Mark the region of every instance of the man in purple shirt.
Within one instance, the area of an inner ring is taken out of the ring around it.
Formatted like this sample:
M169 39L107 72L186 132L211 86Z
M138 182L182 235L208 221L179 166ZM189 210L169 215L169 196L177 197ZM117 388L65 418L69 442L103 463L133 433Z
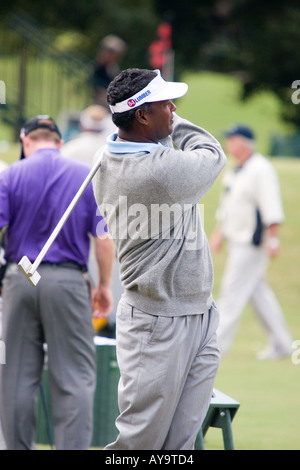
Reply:
M48 375L55 435L56 449L88 449L92 436L93 404L95 381L95 355L93 339L92 309L97 303L98 315L108 315L112 309L111 276L114 259L113 241L108 237L96 237L104 233L105 224L96 206L91 184L86 190L46 255L39 269L41 280L34 289L16 265L24 255L34 261L89 172L89 166L62 157L59 150L62 144L60 131L54 121L48 116L39 116L26 122L21 132L22 150L21 160L13 164L0 175L0 229L4 238L7 267L3 283L3 339L6 349L6 363L0 366L0 413L7 449L32 449L35 431L35 398L39 388L44 361L44 345L47 343ZM88 260L90 235L95 237L96 252L99 269L99 284L92 293L85 273Z

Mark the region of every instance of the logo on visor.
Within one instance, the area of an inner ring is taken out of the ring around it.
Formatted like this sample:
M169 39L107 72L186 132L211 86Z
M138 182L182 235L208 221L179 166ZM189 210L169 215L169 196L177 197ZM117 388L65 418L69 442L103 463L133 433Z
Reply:
M149 90L147 90L144 92L136 98L132 98L127 101L127 105L131 108L133 107L141 101L148 97L150 94L151 96L151 91Z

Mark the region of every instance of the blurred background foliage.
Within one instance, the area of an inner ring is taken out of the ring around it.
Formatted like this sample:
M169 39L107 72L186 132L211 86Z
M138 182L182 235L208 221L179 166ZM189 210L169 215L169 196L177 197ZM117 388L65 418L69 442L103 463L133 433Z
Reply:
M174 54L173 78L178 79L187 71L211 71L228 74L238 78L241 84L240 100L245 100L262 91L272 91L281 102L281 119L293 125L296 132L300 126L300 106L295 105L291 100L292 92L291 85L298 77L300 66L299 46L300 42L300 4L298 0L288 0L284 2L276 0L262 2L258 0L190 0L186 2L179 0L92 0L88 2L59 0L47 1L19 0L1 3L0 30L15 29L12 19L15 15L27 17L46 34L52 46L65 53L70 54L86 66L93 63L100 40L108 34L116 34L126 42L128 49L120 63L120 67L151 67L151 55L148 48L157 38L158 26L165 21L172 27L171 47ZM0 59L4 53L1 46Z
M71 2L59 0L46 1L20 0L13 0L1 4L1 23L19 8L31 15L55 36L57 45L64 48L93 59L100 39L110 33L118 34L129 46L124 62L124 66L149 66L147 54L148 47L155 36L156 28L161 21L168 21L172 24L173 34L173 45L176 55L176 76L186 69L195 70L210 70L238 74L243 82L243 97L247 97L261 89L271 89L280 97L284 106L283 117L300 125L300 108L291 105L289 90L292 82L297 79L300 68L299 46L300 42L300 5L298 0L277 1L241 0L190 0L186 2L179 0L93 0L86 2L79 0Z

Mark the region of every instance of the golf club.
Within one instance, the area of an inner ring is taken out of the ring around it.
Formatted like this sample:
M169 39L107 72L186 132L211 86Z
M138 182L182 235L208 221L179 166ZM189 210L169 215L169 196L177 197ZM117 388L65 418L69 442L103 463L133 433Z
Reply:
M61 230L81 197L91 181L98 169L101 165L103 150L101 150L99 156L100 157L95 156L96 160L92 168L84 181L71 202L47 241L34 262L32 263L25 254L18 264L19 267L31 284L35 287L38 283L41 277L37 270L44 257Z

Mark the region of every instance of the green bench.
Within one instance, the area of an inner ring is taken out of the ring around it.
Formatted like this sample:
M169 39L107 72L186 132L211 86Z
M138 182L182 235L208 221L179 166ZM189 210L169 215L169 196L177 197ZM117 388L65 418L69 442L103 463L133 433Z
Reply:
M239 403L227 395L218 390L214 389L210 405L201 429L197 436L195 445L195 449L200 450L204 450L204 438L210 426L211 427L222 429L224 448L226 450L234 450L234 444L231 423L240 405Z

